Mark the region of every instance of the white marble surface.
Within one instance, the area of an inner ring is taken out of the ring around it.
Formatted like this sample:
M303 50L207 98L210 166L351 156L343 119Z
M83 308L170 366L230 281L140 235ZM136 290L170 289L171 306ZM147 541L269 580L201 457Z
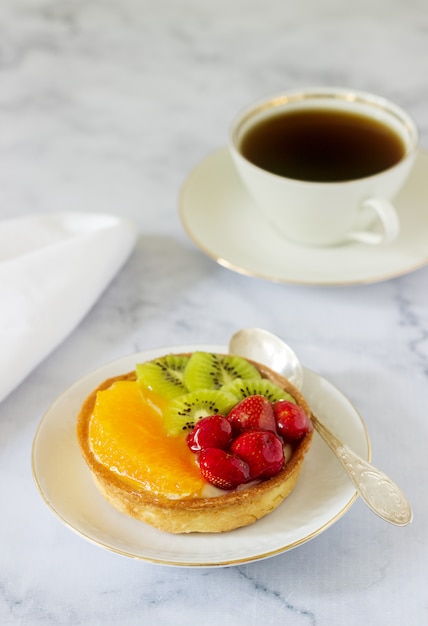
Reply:
M336 0L305 0L295 3L278 0L218 0L212 3L187 0L1 0L0 11L0 219L34 212L73 209L114 213L135 219L141 234L133 256L75 331L0 406L0 623L5 626L187 624L331 626L377 624L422 626L428 622L426 587L428 572L426 473L428 344L428 268L376 285L328 288L279 285L232 273L205 257L186 236L177 213L179 189L193 165L224 143L230 118L248 101L290 87L314 84L337 84L376 91L406 107L419 125L422 146L428 149L428 6L425 0L358 0L350 5ZM371 437L374 462L396 478L411 500L415 517L411 526L399 529L379 520L358 501L345 517L314 540L290 552L266 560L230 568L208 569L169 568L129 559L104 551L75 535L52 515L36 492L31 473L31 445L38 422L55 397L81 375L110 360L146 348L185 343L226 343L231 333L241 326L262 326L287 338L307 366L326 376L350 398L364 417Z

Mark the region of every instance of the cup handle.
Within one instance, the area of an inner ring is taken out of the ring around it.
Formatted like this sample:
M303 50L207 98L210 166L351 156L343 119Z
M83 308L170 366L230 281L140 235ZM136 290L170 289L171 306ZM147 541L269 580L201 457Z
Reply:
M373 245L385 244L394 241L398 236L400 229L400 222L395 208L389 201L381 198L370 198L362 203L360 210L368 210L372 211L376 214L377 220L380 224L382 229L381 233L372 231L369 226L366 230L355 231L348 234L347 239Z

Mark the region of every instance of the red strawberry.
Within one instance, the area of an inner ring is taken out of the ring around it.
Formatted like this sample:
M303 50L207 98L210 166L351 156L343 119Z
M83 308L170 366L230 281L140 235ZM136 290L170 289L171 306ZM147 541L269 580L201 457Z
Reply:
M198 460L202 476L209 482L219 488L225 490L230 490L248 481L249 477L249 469L247 463L238 457L232 454L218 448L205 448L199 455Z
M284 455L283 446L278 436L271 432L267 431L258 431L254 430L244 432L235 439L230 450L248 464L250 473L250 479L263 478L270 478L279 472L284 465Z
M313 427L312 423L302 408L298 405L284 399L276 401L273 405L273 409L276 421L277 429L278 433L282 436L285 441L296 441L302 438L307 433L312 431Z
M214 415L205 417L198 421L193 429L186 438L187 444L193 452L198 452L206 448L216 448L227 449L231 443L232 437L232 428L230 422L224 417L220 415Z
M271 402L267 398L262 395L253 395L245 398L230 411L227 418L232 425L234 435L237 435L246 430L253 429L271 431L276 433L276 423Z

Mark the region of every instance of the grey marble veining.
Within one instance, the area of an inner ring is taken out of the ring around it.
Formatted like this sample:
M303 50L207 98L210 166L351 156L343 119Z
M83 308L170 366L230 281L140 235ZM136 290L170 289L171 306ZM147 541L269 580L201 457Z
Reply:
M424 0L358 0L350 5L334 0L287 2L276 0L216 0L215 4L190 0L87 0L2 0L0 12L0 219L40 211L83 210L115 213L135 220L141 235L132 256L76 330L0 405L0 624L7 626L186 624L329 626L377 624L422 626L427 623L426 584L428 572L426 474L428 347L428 269L374 285L326 288L275 284L229 272L202 254L186 236L176 212L181 185L198 160L225 144L230 121L237 110L252 100L294 86L333 84L375 91L400 103L414 116L420 131L422 148L428 149L428 6ZM148 348L178 344L225 343L237 327L260 326L282 335L295 349L306 366L324 375L348 396L363 417L370 433L373 460L399 482L414 506L414 523L403 530L386 525L357 501L344 517L311 542L274 558L229 568L209 569L168 568L121 557L82 540L53 516L36 492L31 474L31 445L39 419L57 395L85 373L113 359Z

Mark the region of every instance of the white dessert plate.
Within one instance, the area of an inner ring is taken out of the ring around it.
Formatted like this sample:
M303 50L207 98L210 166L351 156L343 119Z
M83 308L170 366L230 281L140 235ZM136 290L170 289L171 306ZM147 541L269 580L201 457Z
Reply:
M216 352L227 352L224 346L198 346L169 347L138 353L115 361L83 377L61 395L53 404L41 420L34 438L32 453L32 469L37 488L48 507L65 524L85 539L101 547L125 556L163 565L193 567L230 566L273 556L294 548L314 538L334 523L351 507L358 495L335 457L316 433L310 450L305 460L299 481L294 491L274 512L250 526L227 533L178 535L167 534L118 512L105 501L96 488L89 470L80 453L75 431L77 413L88 394L105 378L134 370L136 362L148 360L170 352L189 352L199 349ZM370 457L370 443L364 423L355 409L339 390L319 375L306 369L303 392L317 415L340 437L365 459Z
M227 148L223 148L210 155L194 168L182 187L179 202L179 212L184 227L189 236L200 249L222 266L239 273L276 282L327 286L361 284L383 281L411 272L428 264L428 194L426 182L428 175L428 154L420 150L409 179L395 201L401 224L400 234L395 242L384 246L373 246L355 243L326 248L299 246L280 236L270 224L261 216L250 197L240 182Z

